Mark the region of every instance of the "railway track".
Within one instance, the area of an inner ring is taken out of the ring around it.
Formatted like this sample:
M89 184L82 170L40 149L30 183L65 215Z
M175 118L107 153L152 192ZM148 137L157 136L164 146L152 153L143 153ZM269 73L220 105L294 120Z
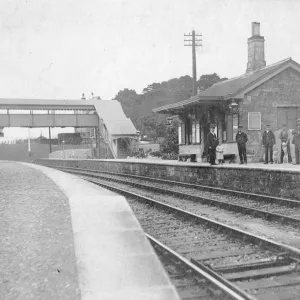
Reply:
M89 175L85 174L83 178L126 196L145 231L180 255L191 261L196 266L204 266L208 272L214 272L221 278L231 282L237 289L241 289L252 296L262 300L273 299L299 299L300 289L300 273L299 268L300 250L265 239L234 228L207 218L199 216L170 205L117 188Z
M58 168L69 172L83 174L97 178L101 178L112 181L142 188L164 194L168 194L199 203L212 206L261 218L272 221L276 221L282 224L289 224L300 228L300 201L255 194L245 193L237 191L185 183L127 174L97 171L74 168Z
M238 289L233 285L232 285L226 280L220 280L218 275L211 272L207 272L206 267L201 265L196 266L183 257L179 255L171 249L154 238L146 234L156 253L168 274L173 284L176 288L181 299L186 300L205 300L209 299L214 300L238 300L255 299Z
M255 205L259 207L264 205L255 194L256 200L248 199L244 195L243 199L238 196L222 195L220 192L216 194L210 191L203 194L202 190L199 191L198 186L185 184L182 188L179 183L159 180L153 184L148 178L144 179L138 176L123 176L109 173L90 170L64 169L60 169L76 174L84 174L91 177L100 179L108 183L113 182L113 184L122 188L157 200L203 216L208 216L216 220L236 227L243 230L272 239L279 240L289 245L300 248L300 233L299 228L300 220L290 216L296 216L300 211L299 205L300 201L283 199L281 206L278 198L275 198L275 203L267 203L268 208L266 212L257 208L254 214L249 207ZM271 211L278 210L279 208L282 212L281 216L277 214L275 220L274 219ZM266 197L271 201L272 197ZM240 205L235 203L241 202ZM213 201L213 205L209 204ZM292 222L289 221L290 217Z

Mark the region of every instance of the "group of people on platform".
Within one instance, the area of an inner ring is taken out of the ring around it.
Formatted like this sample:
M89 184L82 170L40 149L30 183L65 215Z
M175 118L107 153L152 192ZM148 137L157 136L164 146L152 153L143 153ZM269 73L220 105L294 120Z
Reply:
M290 146L291 142L295 148L295 164L300 165L300 124L298 124L297 129L292 132L292 137L291 139L286 125L284 123L278 137L280 141L280 161L278 156L278 152L276 148L276 141L275 136L271 129L271 125L266 125L266 129L263 134L262 139L262 145L264 148L265 155L264 164L274 163L274 155L277 163L292 163L291 147ZM216 158L219 164L223 164L224 158L223 151L224 153L224 148L217 138L215 132L215 126L212 124L210 127L210 131L207 137L207 141L209 160L210 165L216 165ZM243 130L243 126L238 126L238 131L236 135L236 141L240 160L240 164L247 164L247 160L246 145L248 141L247 134Z

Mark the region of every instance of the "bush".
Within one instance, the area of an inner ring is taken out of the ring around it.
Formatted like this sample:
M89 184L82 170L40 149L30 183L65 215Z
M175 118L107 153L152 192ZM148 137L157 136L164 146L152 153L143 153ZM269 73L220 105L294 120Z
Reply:
M152 151L154 152L150 152L149 155L155 157L161 157L162 155L161 151Z
M174 153L166 153L162 155L162 159L165 160L178 160L178 154Z

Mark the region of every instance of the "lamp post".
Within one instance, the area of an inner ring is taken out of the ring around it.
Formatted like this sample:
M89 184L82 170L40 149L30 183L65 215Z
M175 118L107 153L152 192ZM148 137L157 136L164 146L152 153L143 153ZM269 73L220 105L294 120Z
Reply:
M229 108L232 114L232 115L237 114L238 114L239 109L238 105L235 101L234 98L230 104L229 103Z
M229 105L229 108L232 115L232 136L233 140L235 140L235 136L238 130L238 124L239 122L238 117L239 109L238 102L237 104L233 98L232 101Z

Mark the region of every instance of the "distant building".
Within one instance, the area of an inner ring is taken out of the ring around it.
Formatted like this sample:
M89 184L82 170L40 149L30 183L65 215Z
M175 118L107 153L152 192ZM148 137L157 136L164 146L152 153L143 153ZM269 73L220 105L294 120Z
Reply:
M181 122L179 128L179 153L189 153L197 155L197 160L201 161L207 152L206 140L210 124L215 123L218 140L224 144L225 154L237 154L237 147L235 141L235 135L238 129L238 125L243 125L244 129L248 135L249 139L247 151L253 161L259 161L262 157L261 137L266 124L270 124L273 131L279 131L283 123L290 129L295 129L297 117L300 113L300 65L289 57L272 65L266 66L264 46L264 37L260 35L260 24L253 22L252 27L252 34L248 41L248 62L245 74L228 80L217 83L206 90L186 100L154 109L153 112L180 116Z

